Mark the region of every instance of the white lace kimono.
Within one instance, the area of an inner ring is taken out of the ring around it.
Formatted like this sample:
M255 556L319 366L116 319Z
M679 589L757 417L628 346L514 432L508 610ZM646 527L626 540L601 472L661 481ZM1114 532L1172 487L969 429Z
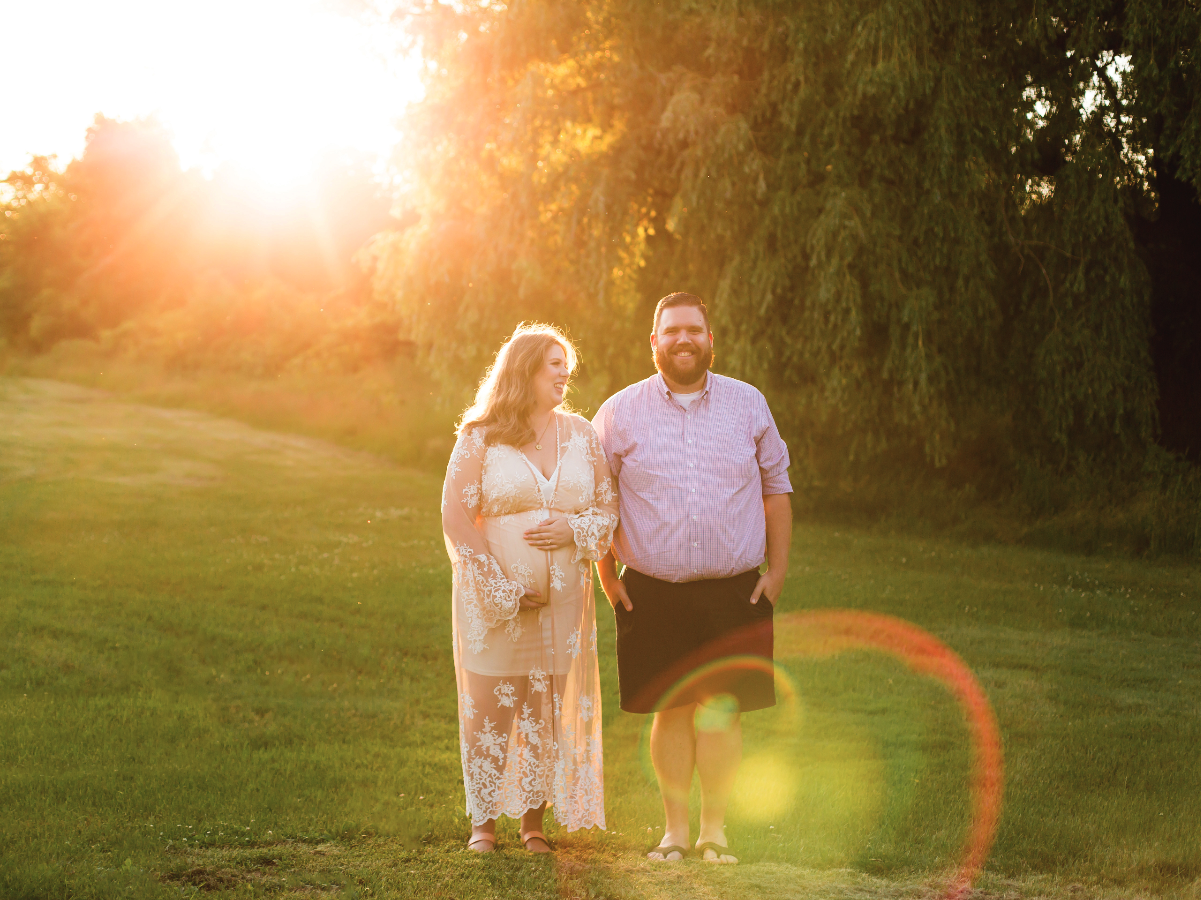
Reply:
M604 825L600 697L595 616L590 563L607 553L617 522L617 499L605 457L590 423L579 416L556 412L557 467L549 480L514 446L485 444L480 428L461 434L449 461L442 499L444 533L453 568L453 643L459 694L460 742L468 813L475 826L503 814L516 818L545 802L553 807L555 819L569 830ZM575 544L555 551L535 550L522 537L524 531L549 517L565 515L574 532ZM533 586L549 604L539 611L518 609L526 586Z

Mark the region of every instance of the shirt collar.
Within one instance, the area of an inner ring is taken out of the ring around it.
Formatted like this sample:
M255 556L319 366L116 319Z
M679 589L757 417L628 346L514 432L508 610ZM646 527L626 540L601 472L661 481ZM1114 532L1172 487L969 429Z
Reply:
M672 393L661 373L656 372L655 377L660 393L669 399ZM705 377L705 384L699 392L702 398L711 388L714 382L711 371L707 371Z

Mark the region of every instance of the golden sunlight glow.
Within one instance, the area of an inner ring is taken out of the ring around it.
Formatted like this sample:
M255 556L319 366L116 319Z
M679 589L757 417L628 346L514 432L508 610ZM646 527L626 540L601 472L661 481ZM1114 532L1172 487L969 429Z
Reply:
M757 823L771 823L793 810L801 772L794 762L771 752L748 756L740 767L738 775L738 790L733 794L732 804L739 815Z
M814 855L849 861L858 853L881 819L885 806L886 771L878 748L865 734L857 741L851 733L843 733L836 739L809 746L807 755L800 753L797 747L777 746L748 755L740 768L737 785L731 797L731 811L737 816L760 826L772 825L784 834L799 821L809 823L814 833L821 835L822 846L809 848Z
M421 97L417 60L400 55L397 33L364 2L321 0L211 0L203 5L159 0L52 0L16 5L6 12L6 65L12 73L27 73L37 91L12 92L0 143L0 169L23 167L30 153L57 153L62 163L82 150L84 132L97 112L119 119L155 114L172 132L184 166L209 170L230 162L265 184L282 188L301 179L323 154L349 148L382 160L398 140L395 122L406 104Z

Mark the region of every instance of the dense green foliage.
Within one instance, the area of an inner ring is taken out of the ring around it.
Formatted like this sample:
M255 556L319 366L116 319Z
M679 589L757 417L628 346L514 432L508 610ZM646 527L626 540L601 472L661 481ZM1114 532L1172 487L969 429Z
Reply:
M410 0L393 17L426 58L427 99L410 109L398 154L401 218L360 161L335 159L302 190L273 198L229 170L208 179L182 171L165 135L153 122L95 121L83 156L61 171L41 157L0 185L0 350L38 353L73 337L177 372L232 371L258 379L410 364L429 378L439 429L460 412L499 343L520 320L543 319L567 327L584 349L576 403L585 410L652 369L647 339L652 304L668 290L690 289L711 301L719 369L763 388L792 450L794 482L811 510L851 506L868 515L927 506L962 513L983 501L1028 522L1051 516L1131 523L1133 549L1201 554L1201 470L1182 461L1201 461L1201 10L1195 0L1059 0L1053 3L908 0L796 3L771 0L441 2Z
M413 3L398 13L432 61L428 98L412 117L418 227L379 242L379 284L447 375L476 373L516 319L536 317L567 323L583 343L601 393L648 371L646 337L652 303L669 290L689 289L711 299L721 369L762 386L775 402L797 457L821 469L823 446L842 456L913 447L936 464L974 454L993 466L1021 459L1044 466L1139 458L1156 433L1156 380L1151 361L1149 252L1138 226L1157 222L1160 186L1187 187L1187 214L1201 221L1197 49L1201 15L1195 3L857 2L532 2ZM1197 291L1201 265L1195 265L1180 290Z
M729 830L746 864L717 868L694 861L667 872L640 859L663 820L645 746L648 718L618 711L613 619L602 599L598 614L608 831L551 832L561 847L554 862L524 856L511 819L501 825L502 854L485 860L467 852L447 607L451 576L439 529L440 478L315 441L260 431L209 415L142 406L62 383L0 378L0 808L0 895L7 900L277 896L497 898L762 898L903 900L930 896L964 838L968 757L962 715L944 686L868 651L811 657L777 631L782 703L745 719L746 759L734 797ZM777 621L799 610L842 606L906 618L949 644L975 672L996 712L1006 748L1005 805L981 893L1018 900L1078 895L1103 900L1158 896L1194 900L1201 869L1198 746L1201 736L1198 572L1190 567L858 532L800 523Z

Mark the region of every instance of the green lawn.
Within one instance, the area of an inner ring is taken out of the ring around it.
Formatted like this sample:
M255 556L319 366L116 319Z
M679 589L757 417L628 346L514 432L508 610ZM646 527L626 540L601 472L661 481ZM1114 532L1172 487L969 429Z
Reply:
M860 651L822 660L781 651L781 676L797 700L746 718L747 758L729 830L745 865L653 867L639 857L661 822L645 749L645 719L617 711L612 616L600 608L608 832L559 833L556 859L534 859L519 851L511 822L501 827L502 852L485 858L466 853L448 617L449 571L439 532L438 478L310 439L261 431L201 413L152 408L58 382L9 379L0 386L0 898L240 896L419 897L927 897L953 865L969 824L969 751L963 717L945 688L888 657ZM1006 747L1006 795L997 840L979 888L996 897L1201 896L1201 577L1197 568L838 530L799 522L782 610L849 608L889 613L928 629L965 659L992 700Z

